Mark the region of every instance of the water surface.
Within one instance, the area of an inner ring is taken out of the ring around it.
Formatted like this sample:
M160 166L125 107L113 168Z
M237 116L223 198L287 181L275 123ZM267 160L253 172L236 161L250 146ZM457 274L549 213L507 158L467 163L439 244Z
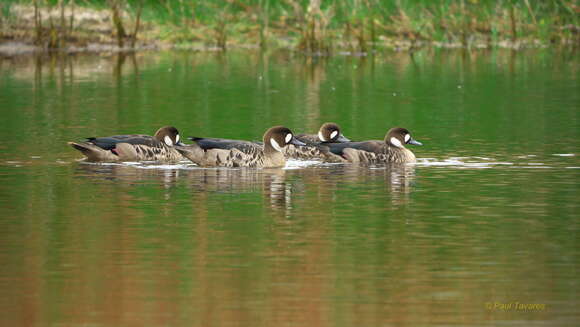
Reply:
M565 52L544 50L523 52L484 51L474 52L423 51L413 55L390 53L366 57L305 58L284 53L144 53L133 56L75 56L1 59L0 64L0 263L0 325L126 326L130 325L251 326L576 326L580 322L578 269L580 264L578 228L580 101L577 57ZM81 156L65 142L122 133L153 133L159 126L174 124L183 135L257 139L272 125L284 124L297 133L314 132L325 121L336 121L351 140L382 139L389 127L404 126L425 146L413 148L419 163L400 167L362 167L291 160L285 169L201 169L187 162L171 165L130 163L97 165L77 162Z

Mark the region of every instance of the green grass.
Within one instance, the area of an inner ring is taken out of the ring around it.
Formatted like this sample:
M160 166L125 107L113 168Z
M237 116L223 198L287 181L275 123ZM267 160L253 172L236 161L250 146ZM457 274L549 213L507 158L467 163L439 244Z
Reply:
M325 51L334 48L345 48L357 51L365 51L374 46L391 46L395 43L406 42L411 45L438 42L449 44L460 44L466 47L483 44L492 45L505 40L529 42L540 39L544 44L555 43L578 43L578 35L580 6L573 0L547 0L543 1L527 0L399 0L391 1L369 0L324 0L319 8L308 9L311 2L303 0L206 0L202 1L182 0L123 0L123 9L134 16L139 6L143 4L142 21L156 27L152 39L160 39L172 43L185 43L200 42L206 44L225 42L231 45L246 43L265 45L269 44L299 47L307 51ZM108 0L64 0L66 6L72 2L76 5L103 9L108 8ZM31 4L33 0L5 0L2 12L12 3ZM59 0L38 0L42 5L57 6Z

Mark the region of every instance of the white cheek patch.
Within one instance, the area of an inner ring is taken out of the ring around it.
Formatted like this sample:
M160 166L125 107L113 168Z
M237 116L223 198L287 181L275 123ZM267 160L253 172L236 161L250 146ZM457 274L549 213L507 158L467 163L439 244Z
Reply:
M173 143L170 137L169 136L165 136L164 139L165 144L169 146L173 146Z
M319 131L318 134L319 139L323 142L327 141L323 135L322 132Z
M293 135L291 134L287 134L285 138L286 145L287 144L292 140Z
M338 132L338 130L337 132L336 130L332 132L330 136L331 138L332 139L333 139L337 136Z
M406 134L404 138L405 139L405 143L408 143L411 137L411 136L410 134Z
M176 136L176 143L179 143L180 137L178 133Z
M397 138L393 137L391 137L390 142L392 144L397 147L402 148L402 144L401 143Z
M280 147L280 146L275 139L271 138L270 137L270 142L272 146L275 150L280 152L282 151L282 147Z

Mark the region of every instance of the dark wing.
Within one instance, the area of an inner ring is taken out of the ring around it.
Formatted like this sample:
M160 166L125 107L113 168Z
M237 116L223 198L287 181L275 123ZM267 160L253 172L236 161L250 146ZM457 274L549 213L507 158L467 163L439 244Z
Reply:
M201 148L205 150L214 149L223 149L228 150L233 149L237 149L243 152L247 153L258 150L262 150L262 144L257 142L215 138L208 138L193 137L188 138L198 144Z
M296 135L295 138L307 144L307 145L318 144L320 143L320 139L319 139L318 135L308 134L298 134L300 135Z
M103 149L107 150L111 150L115 148L118 143L126 143L134 145L145 145L151 147L158 147L163 144L151 136L145 135L116 135L114 136L93 138L95 137L87 138L88 142L93 144Z
M342 156L343 154L343 150L347 148L351 148L364 151L375 153L381 153L385 152L386 144L382 141L366 141L362 142L356 142L334 143L323 143L323 145L329 148L330 152L334 153L334 154Z

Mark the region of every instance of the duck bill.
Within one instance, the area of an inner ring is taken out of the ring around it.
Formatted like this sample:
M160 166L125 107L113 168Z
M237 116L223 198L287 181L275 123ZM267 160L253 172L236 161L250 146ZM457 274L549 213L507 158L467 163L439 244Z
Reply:
M304 146L307 144L303 142L302 142L299 140L293 137L291 141L288 143L291 144L298 146Z
M337 139L337 142L343 143L348 142L352 141L351 140L347 138L342 134L341 133Z
M413 139L410 139L408 143L409 144L421 146L423 145L422 143Z

